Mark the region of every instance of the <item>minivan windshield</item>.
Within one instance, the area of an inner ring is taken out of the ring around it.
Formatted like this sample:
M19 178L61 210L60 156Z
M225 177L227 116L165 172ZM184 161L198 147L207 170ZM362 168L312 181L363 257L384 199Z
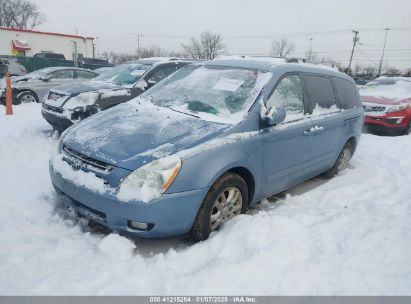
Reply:
M150 100L153 104L170 108L173 110L207 120L233 124L237 123L242 119L258 96L264 86L273 75L269 72L264 72L252 69L248 69L233 67L202 65L188 66L180 70L139 97Z
M95 81L110 82L120 86L128 87L132 87L151 66L151 65L147 64L135 63L130 63L124 64L108 69L110 70L105 71L93 80Z

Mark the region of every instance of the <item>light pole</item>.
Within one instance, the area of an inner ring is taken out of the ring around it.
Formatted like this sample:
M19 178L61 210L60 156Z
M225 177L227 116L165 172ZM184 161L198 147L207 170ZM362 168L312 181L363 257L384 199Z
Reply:
M379 61L378 77L381 75L382 66L384 57L386 44L388 32L391 29L387 27L387 28L383 29L386 31L385 33L384 46L383 44L382 56L380 62Z

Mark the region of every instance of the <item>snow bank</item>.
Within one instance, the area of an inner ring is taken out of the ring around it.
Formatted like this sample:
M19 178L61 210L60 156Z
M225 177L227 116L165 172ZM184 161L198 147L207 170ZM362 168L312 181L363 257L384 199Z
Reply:
M328 181L314 179L288 191L288 196L269 200L227 224L207 241L192 245L180 240L137 240L133 242L120 236L93 230L61 207L61 202L52 189L48 172L49 157L55 151L57 142L50 137L51 128L41 117L39 103L15 106L15 115L6 117L4 107L0 105L0 196L0 295L144 295L151 294L218 295L223 294L284 295L411 295L411 231L410 227L411 207L411 159L408 154L411 149L411 136L383 137L364 134L350 168L340 176Z

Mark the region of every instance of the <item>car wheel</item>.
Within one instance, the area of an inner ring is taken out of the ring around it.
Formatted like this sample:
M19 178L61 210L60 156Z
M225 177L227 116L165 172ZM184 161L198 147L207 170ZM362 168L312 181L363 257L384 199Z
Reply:
M347 142L344 146L337 159L337 160L332 168L324 173L325 178L331 178L337 175L347 168L349 164L351 158L353 154L353 146L351 142Z
M25 91L17 95L17 104L30 103L36 103L38 102L38 98L37 97L34 93L29 91Z
M405 135L407 135L411 133L411 119L408 125L405 129L403 133Z
M238 215L246 212L248 205L248 188L246 183L243 178L236 174L232 173L226 173L215 182L205 197L199 210L193 225L189 233L190 238L196 242L206 240L209 236L211 232L219 229L221 225Z

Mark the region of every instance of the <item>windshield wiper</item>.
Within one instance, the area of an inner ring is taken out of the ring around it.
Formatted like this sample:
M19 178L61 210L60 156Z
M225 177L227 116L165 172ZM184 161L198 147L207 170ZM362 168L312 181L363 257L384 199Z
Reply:
M173 111L188 115L189 115L196 118L200 118L201 117L192 113L179 110L177 110L171 107L166 107L172 110Z

